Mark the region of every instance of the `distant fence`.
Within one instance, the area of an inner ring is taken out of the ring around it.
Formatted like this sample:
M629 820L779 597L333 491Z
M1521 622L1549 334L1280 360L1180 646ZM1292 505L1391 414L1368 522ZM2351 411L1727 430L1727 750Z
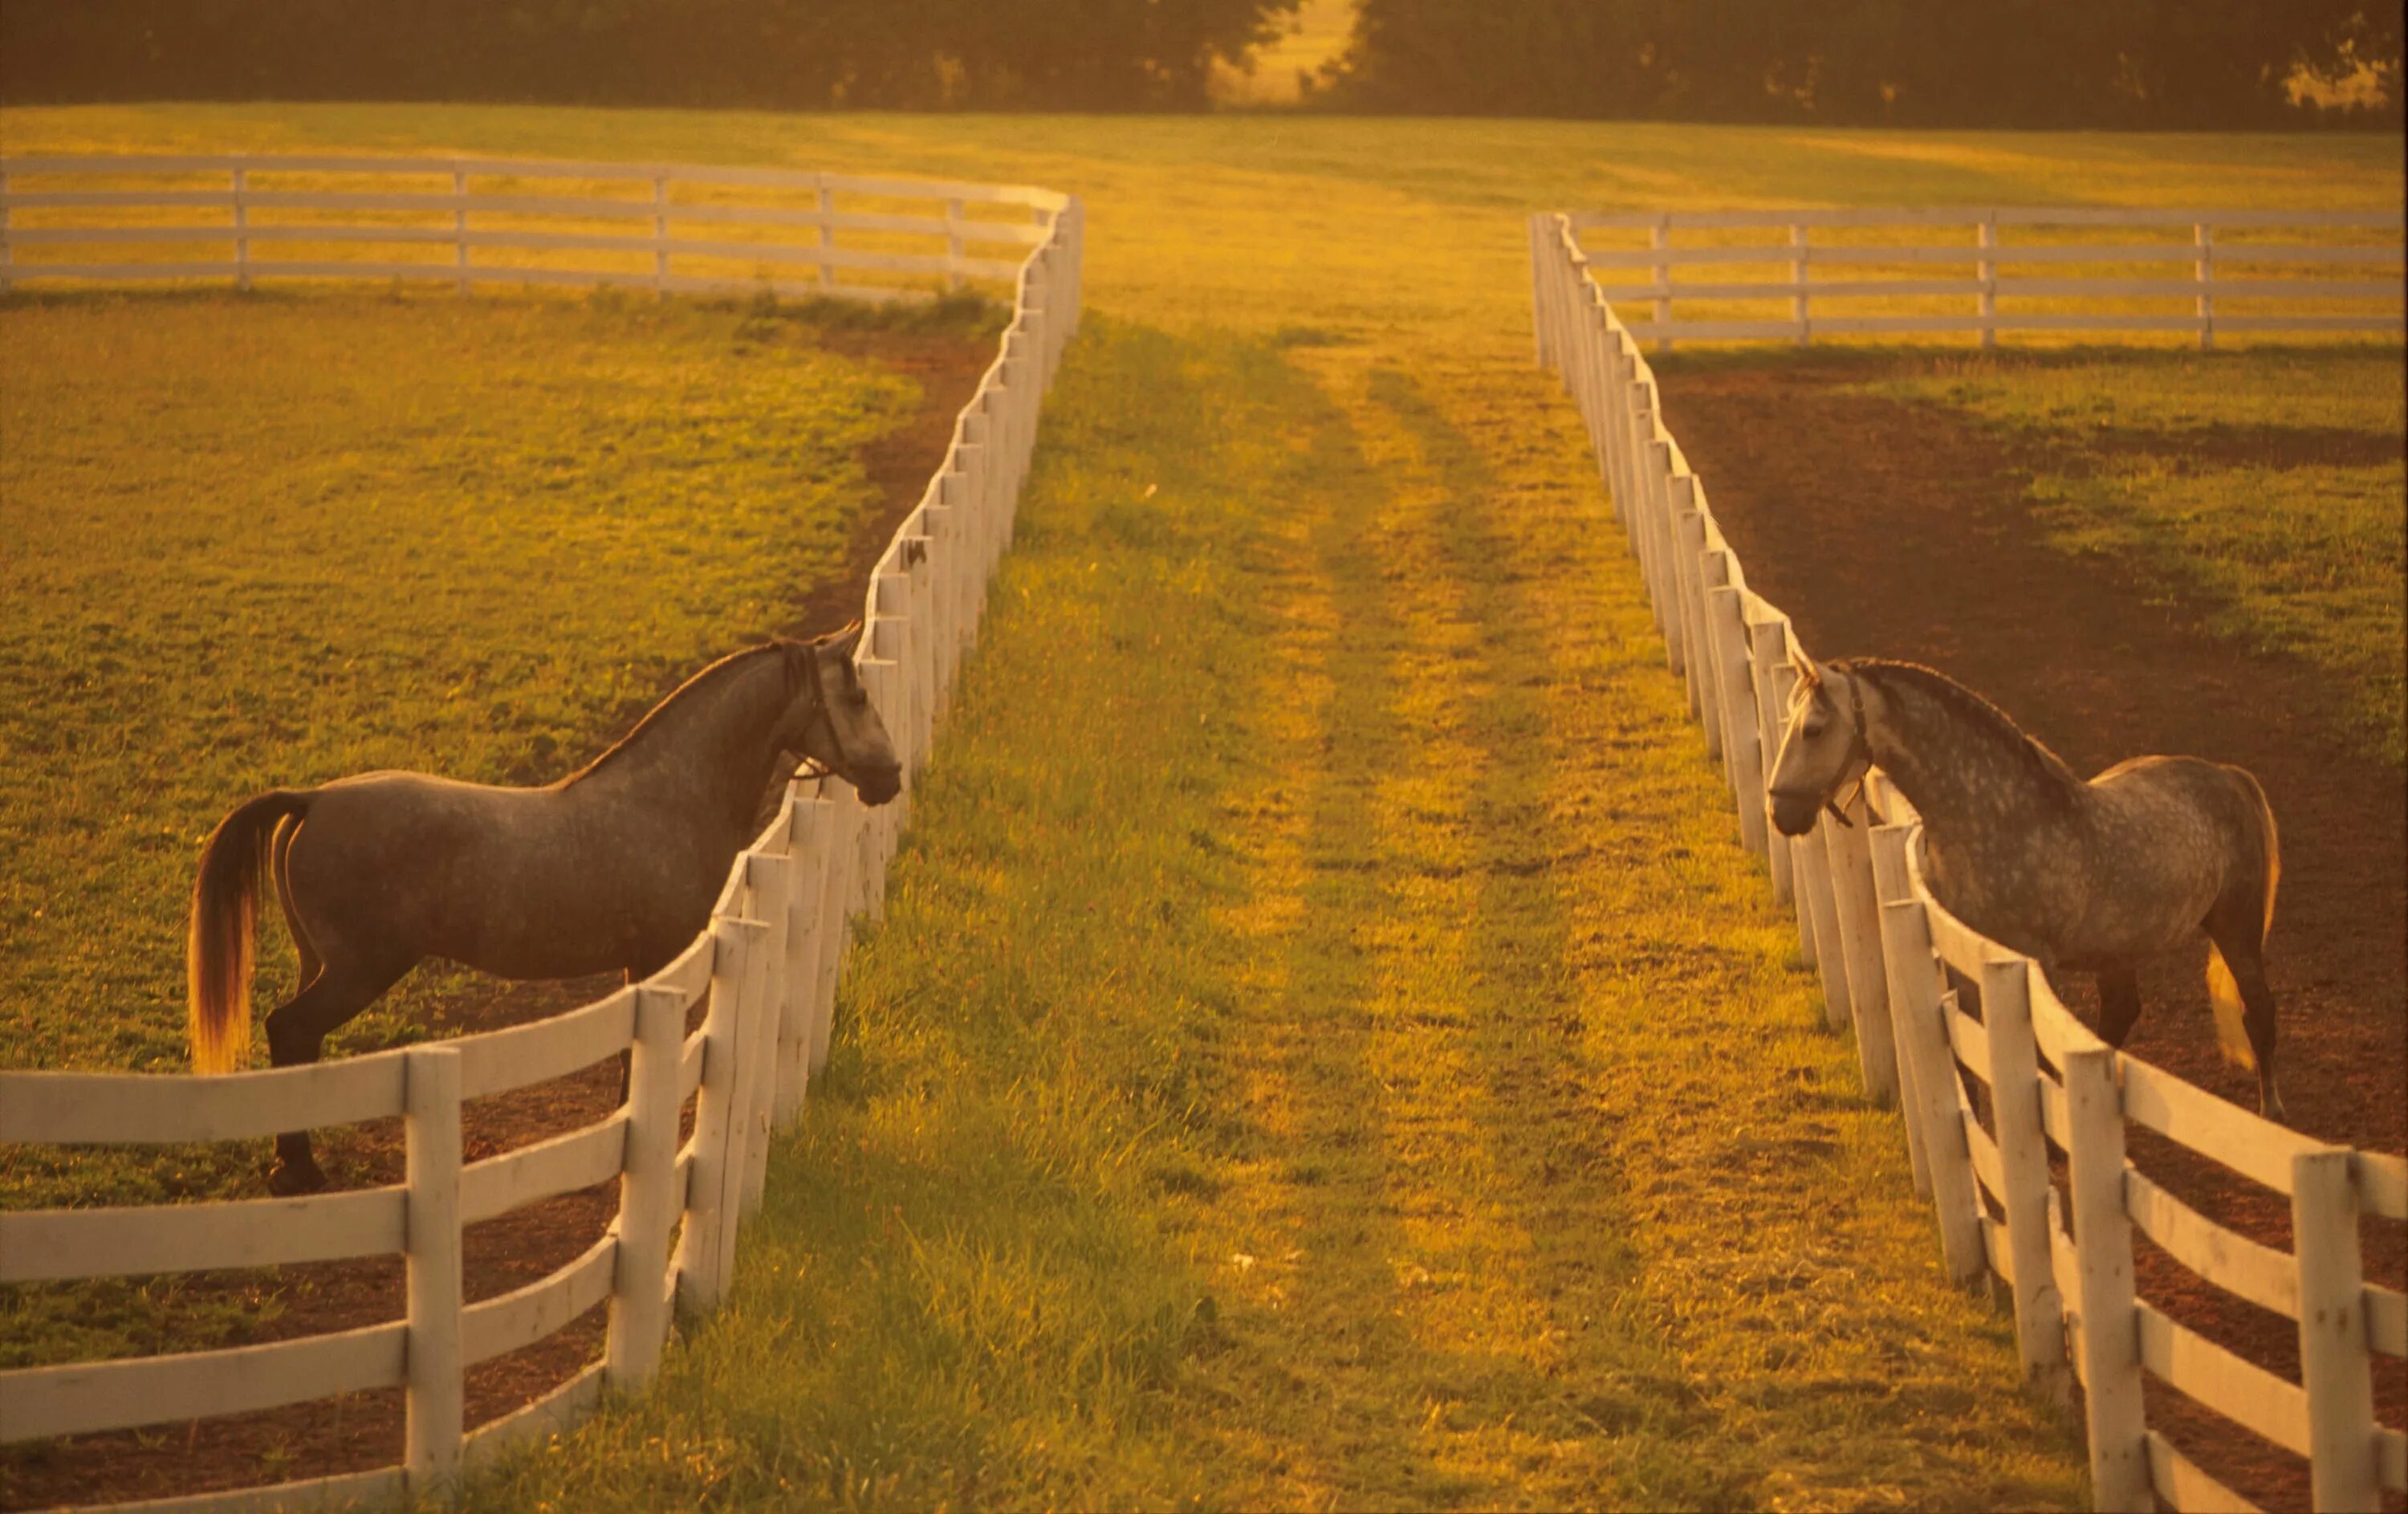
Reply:
M265 280L389 278L454 283L464 294L480 283L553 283L705 294L767 288L777 294L892 297L920 280L960 289L968 280L1014 280L1027 250L1044 244L1064 196L1028 187L909 181L779 169L490 159L244 155L179 156L26 156L0 160L0 292L37 281L226 280L245 288Z
M2053 208L1820 209L1570 214L1555 218L1591 271L1616 275L1605 291L1614 301L1650 312L1627 324L1631 336L1668 351L1675 340L1787 340L1805 346L1820 336L1975 334L1988 347L2003 333L2148 332L2191 334L2207 349L2220 333L2398 333L2408 329L2408 304L2403 304L2401 211L2199 210L2058 207Z
M1766 769L1778 745L1795 681L1788 616L1750 590L1697 478L1662 418L1659 393L1639 339L1590 277L1571 216L1538 215L1530 226L1539 360L1561 375L1579 406L1614 508L1639 559L1672 670L1684 678L1707 746L1726 766L1744 844L1766 858L1775 895L1797 911L1803 952L1819 971L1831 1028L1855 1030L1867 1092L1901 1108L1916 1190L1936 1203L1947 1267L1961 1281L1996 1275L2011 1292L2026 1372L2042 1379L2070 1367L2084 1388L2095 1506L2114 1510L2250 1508L2145 1422L2143 1373L2308 1462L2318 1510L2379 1509L2383 1492L2408 1490L2408 1437L2373 1419L2371 1351L2408 1356L2408 1298L2361 1275L2360 1218L2408 1221L2408 1161L2327 1146L2239 1108L2099 1040L2060 1002L2032 961L1974 933L1931 899L1908 846L1917 816L1878 772L1851 808L1856 824L1784 839L1766 821ZM2217 1289L2298 1321L2303 1380L2282 1378L2189 1329L2135 1295L2134 1231ZM2277 1251L2213 1222L2137 1170L2124 1155L2130 1121L2291 1200L2295 1251ZM1990 1120L1980 1118L1959 1072L1987 1089ZM2069 1181L2061 1191L2051 1175L2049 1146L2063 1151Z
M0 1371L0 1441L21 1441L264 1409L374 1388L405 1390L406 1462L366 1473L172 1501L180 1509L236 1510L433 1492L467 1460L569 1423L609 1387L637 1390L656 1371L677 1302L707 1310L728 1284L739 1221L762 1195L770 1132L794 1120L824 1058L847 921L879 907L887 862L997 559L1008 545L1045 392L1079 317L1083 217L1077 199L1031 189L977 191L1038 209L1042 233L1015 267L1013 316L933 479L874 567L856 665L906 767L905 796L871 811L842 783L791 785L777 817L736 863L706 931L662 972L584 1007L526 1026L307 1067L207 1077L0 1072L0 1143L175 1143L251 1139L280 1132L401 1117L408 1175L402 1185L289 1199L0 1214L0 1283L251 1267L398 1253L407 1259L407 1317L358 1329L246 1348ZM492 1300L463 1302L463 1227L616 1177L620 1210L604 1239L549 1276ZM562 1076L631 1052L629 1099L605 1120L482 1161L463 1162L461 1103ZM521 1411L464 1435L464 1369L541 1339L607 1301L606 1358ZM705 1018L688 1036L688 1011L708 997ZM929 193L960 199L977 186L939 186ZM694 1131L679 1141L689 1099Z

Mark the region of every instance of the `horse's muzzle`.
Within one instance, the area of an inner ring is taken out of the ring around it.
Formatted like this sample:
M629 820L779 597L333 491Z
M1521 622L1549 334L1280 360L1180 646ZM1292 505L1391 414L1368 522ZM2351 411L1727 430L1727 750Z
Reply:
M862 769L848 775L863 803L871 807L881 806L892 800L899 794L901 784L899 764Z
M1814 829L1821 805L1819 800L1810 795L1773 793L1769 796L1768 810L1772 825L1784 836L1795 837L1805 835Z

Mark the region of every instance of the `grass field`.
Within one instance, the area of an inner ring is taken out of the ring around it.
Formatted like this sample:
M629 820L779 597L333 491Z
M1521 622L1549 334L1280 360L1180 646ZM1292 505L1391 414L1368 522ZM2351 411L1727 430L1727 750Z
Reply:
M1811 976L1729 822L1563 400L1529 364L1522 212L1550 207L1966 200L2396 204L2401 147L2382 138L1949 137L1505 123L757 116L380 108L133 108L0 117L11 149L345 147L775 163L1035 181L1087 196L1091 319L1053 397L1022 530L895 872L888 915L850 963L831 1074L774 1164L729 1309L694 1325L661 1390L477 1485L471 1502L492 1508L878 1504L2069 1507L2082 1501L2079 1449L2067 1426L2019 1391L2003 1319L1944 1285L1895 1122L1853 1097L1854 1051L1822 1033Z
M2404 701L2408 701L2408 621L2403 621L2403 562L2408 562L2408 469L2401 459L2408 408L2398 350L2342 353L2250 353L2224 360L2126 357L2034 367L1980 364L1947 365L1928 378L1885 385L1885 391L1967 410L2049 457L2029 485L2054 543L2071 553L2108 555L2143 564L2170 600L2207 607L2215 632L2248 647L2297 654L2329 673L2344 695L2344 724L2353 743L2401 764ZM2240 455L2267 434L2286 438L2291 454L2269 460Z

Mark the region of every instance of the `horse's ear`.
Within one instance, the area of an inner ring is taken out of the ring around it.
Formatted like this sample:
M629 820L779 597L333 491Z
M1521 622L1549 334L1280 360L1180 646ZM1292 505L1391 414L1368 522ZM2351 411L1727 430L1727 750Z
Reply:
M1802 688L1811 689L1818 687L1821 682L1821 671L1793 637L1789 642L1789 659L1793 668L1797 672Z
M857 646L863 631L863 624L858 618L840 629L819 638L813 644L835 652L841 656L851 656Z

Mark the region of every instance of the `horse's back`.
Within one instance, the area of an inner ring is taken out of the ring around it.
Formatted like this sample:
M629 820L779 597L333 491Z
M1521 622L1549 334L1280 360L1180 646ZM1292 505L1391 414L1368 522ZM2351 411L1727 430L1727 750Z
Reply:
M609 876L586 854L595 839L560 788L504 788L397 770L355 775L317 789L307 822L294 838L289 863L294 901L314 938L337 937L373 956L449 958L509 976L571 976L618 966L623 947L601 937L607 924L580 917L620 903L609 900Z

